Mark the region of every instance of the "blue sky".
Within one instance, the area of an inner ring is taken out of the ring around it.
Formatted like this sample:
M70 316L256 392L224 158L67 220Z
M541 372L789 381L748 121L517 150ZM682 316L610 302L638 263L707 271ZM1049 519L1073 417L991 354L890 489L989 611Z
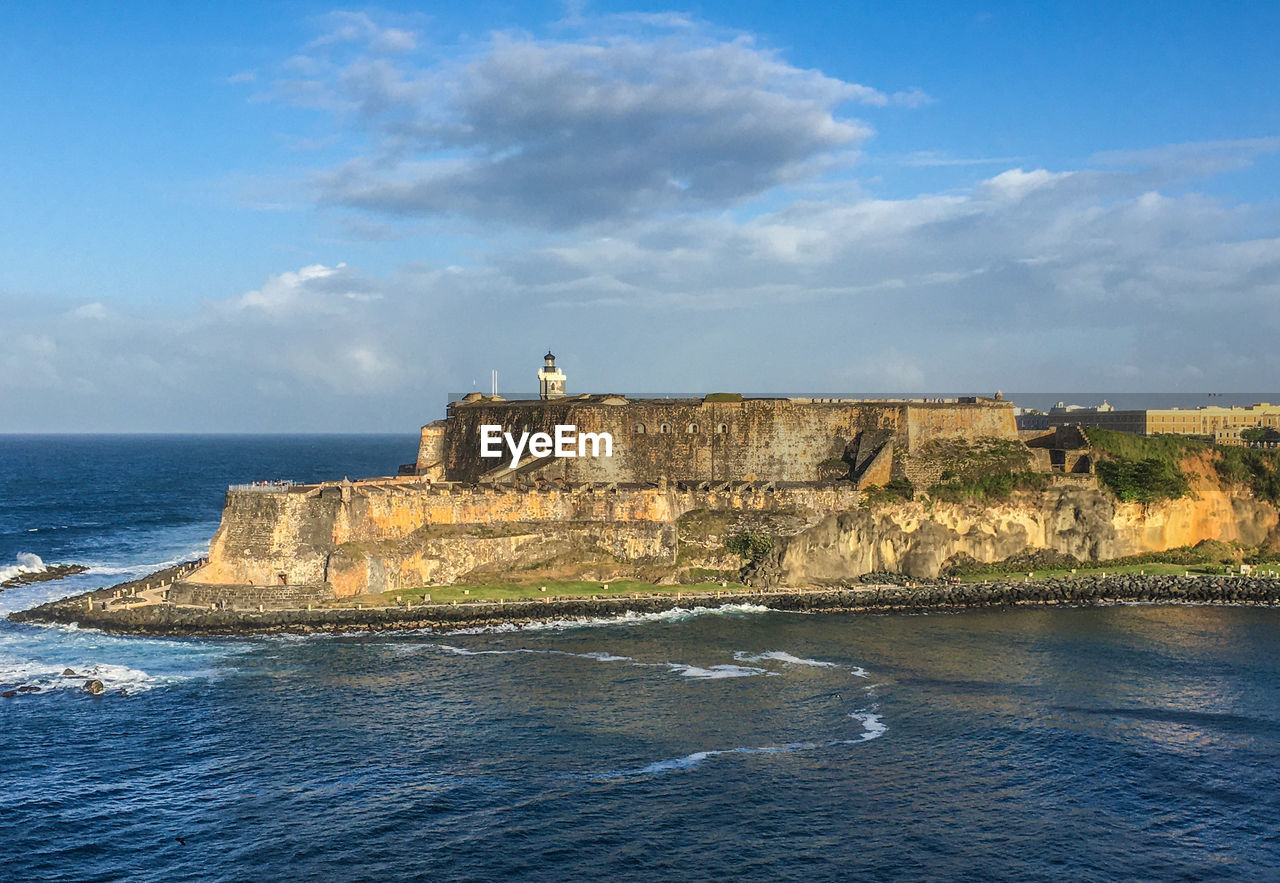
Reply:
M1130 3L996 4L387 4L374 8L311 4L9 4L0 12L0 431L290 431L407 430L440 414L443 396L499 372L504 389L525 390L547 345L559 352L573 391L1091 389L1171 391L1280 388L1273 347L1280 324L1280 102L1276 102L1280 6Z

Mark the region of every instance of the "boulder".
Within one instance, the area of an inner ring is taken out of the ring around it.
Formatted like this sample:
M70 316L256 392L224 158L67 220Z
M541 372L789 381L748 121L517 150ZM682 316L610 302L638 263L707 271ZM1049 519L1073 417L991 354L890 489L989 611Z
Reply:
M85 682L84 686L84 690L92 695L101 695L105 689L103 682L98 679L92 679Z
M0 693L0 697L5 698L15 698L18 694L16 690L7 690Z
M69 668L65 668L61 675L64 677L76 677L76 672Z

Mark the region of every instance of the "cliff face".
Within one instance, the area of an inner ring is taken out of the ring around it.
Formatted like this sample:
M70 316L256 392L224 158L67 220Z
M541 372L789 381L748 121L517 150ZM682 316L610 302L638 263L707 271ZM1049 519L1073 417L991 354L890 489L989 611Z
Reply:
M730 520L745 519L774 533L815 525L822 516L848 509L859 497L850 484L778 488L768 485L723 485L713 488L578 486L566 489L528 490L423 485L416 480L387 480L296 487L285 491L234 490L227 495L222 522L211 543L209 563L190 577L190 583L253 587L269 585L329 585L337 596L487 578L509 579L513 576L597 574L602 578L669 575L680 562L679 518L686 513L703 510L724 512ZM722 564L697 554L685 563L692 567ZM713 544L720 550L723 536Z
M1225 489L1204 474L1193 480L1193 496L1151 505L1116 502L1112 496L1088 485L1054 487L1040 494L1023 494L1006 503L984 506L942 503L903 503L830 515L815 526L783 540L755 574L755 581L766 584L800 585L838 582L876 571L900 572L922 578L938 576L948 558L965 554L980 562L995 562L1028 550L1054 550L1087 561L1098 561L1192 545L1205 540L1219 540L1253 546L1266 542L1277 532L1277 509L1236 490Z
M1277 510L1240 490L1219 486L1211 468L1191 469L1193 496L1150 506L1118 503L1089 479L1061 481L1042 493L1024 493L999 504L902 503L867 506L849 483L781 487L754 485L617 487L600 485L526 490L424 485L415 479L326 484L277 492L229 492L221 526L211 543L210 562L188 580L198 585L322 587L339 596L453 582L513 578L670 578L684 568L733 573L745 560L726 550L726 541L744 531L770 538L774 546L750 574L754 583L795 586L842 582L879 570L933 578L952 557L964 554L980 562L997 562L1026 551L1052 550L1093 562L1220 539L1254 547L1277 535Z

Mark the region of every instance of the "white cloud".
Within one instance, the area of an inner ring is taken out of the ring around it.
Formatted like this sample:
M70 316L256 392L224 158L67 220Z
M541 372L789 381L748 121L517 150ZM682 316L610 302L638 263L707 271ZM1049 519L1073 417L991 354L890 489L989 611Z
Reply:
M271 276L261 288L250 291L230 301L230 305L238 310L257 310L272 315L289 318L311 311L336 312L334 293L347 298L353 293L348 287L353 283L345 262L332 267L317 264Z
M100 302L93 302L83 305L71 311L71 315L76 318L91 320L103 320L108 318L109 312L106 306Z
M394 215L459 215L548 228L573 228L593 221L733 205L782 185L810 179L848 158L871 133L870 126L843 114L845 106L921 105L929 100L918 88L891 93L793 66L744 35L721 36L688 19L652 21L630 18L625 32L600 27L601 18L575 39L541 39L520 33L496 33L463 56L420 61L362 45L373 20L362 14L331 31L290 66L292 74L275 85L276 96L297 105L330 110L367 139L366 152L317 177L324 201ZM361 42L361 52L339 58L328 53L335 43Z

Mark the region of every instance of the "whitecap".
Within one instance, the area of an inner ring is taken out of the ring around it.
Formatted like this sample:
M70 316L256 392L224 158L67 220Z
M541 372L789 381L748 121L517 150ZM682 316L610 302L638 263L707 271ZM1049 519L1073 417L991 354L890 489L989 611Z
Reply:
M859 739L853 741L869 741L880 737L888 730L887 726L883 723L880 715L872 712L862 711L850 713L849 717L858 721L862 724L864 731Z
M591 627L626 625L660 622L682 622L698 616L715 615L736 615L777 612L766 606L747 603L739 603L714 607L672 608L665 611L650 613L638 613L631 611L612 617L580 617L519 623L503 623L446 630L443 635L488 634L548 630L562 630Z
M601 651L581 653L549 648L470 649L446 644L433 645L420 645L421 649L436 649L459 656L517 655L521 654L550 655L584 659L599 662L620 662L636 667L661 668L683 677L698 679L713 679L736 678L776 674L763 668L730 664L720 664L704 667L686 663L672 662L647 662L624 656Z
M749 654L744 651L739 651L734 654L735 659L744 662L753 662L757 663L771 660L796 665L824 668L837 668L839 664L836 663L798 657L784 651L769 651L756 654Z
M714 665L706 668L682 663L665 663L668 668L684 677L703 679L714 679L750 677L765 674L771 674L764 668L724 664Z
M0 683L6 690L26 686L38 687L40 692L63 690L82 690L86 682L95 679L101 681L106 692L124 691L131 693L145 692L154 688L186 680L183 676L157 676L123 665L104 663L57 665L35 662L0 661ZM66 670L74 671L74 675L63 675Z
M0 567L0 583L23 574L39 573L48 569L40 556L29 552L21 552L16 555L16 565Z

